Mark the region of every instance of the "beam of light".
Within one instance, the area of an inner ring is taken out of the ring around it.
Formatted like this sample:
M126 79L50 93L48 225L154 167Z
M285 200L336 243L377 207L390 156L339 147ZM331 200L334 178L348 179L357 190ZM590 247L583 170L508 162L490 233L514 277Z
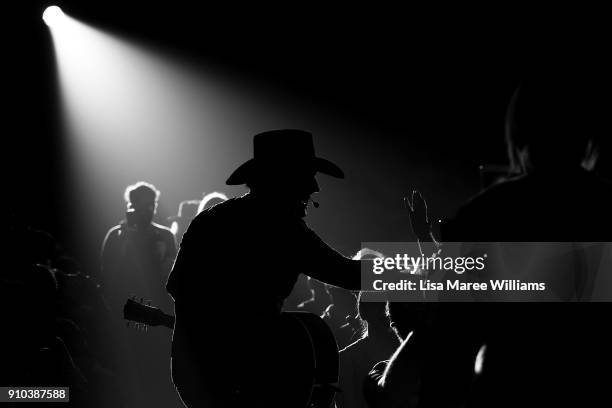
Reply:
M114 191L118 195L126 185L142 179L158 185L164 198L180 193L188 198L219 187L235 167L251 156L251 138L254 133L271 128L304 127L304 120L296 121L295 116L288 113L286 107L272 108L269 92L255 92L251 85L237 80L230 84L213 73L175 62L143 47L139 47L82 23L66 15L64 23L51 28L56 55L67 136L82 176L95 177L99 187L121 184ZM187 194L183 194L178 184L188 182L194 189Z
M91 267L89 274L97 276L99 248L106 231L122 219L126 208L121 196L125 186L140 180L151 182L161 191L157 222L165 221L174 202L193 196L222 184L233 168L250 156L252 132L278 125L279 115L268 108L266 101L255 101L236 84L238 92L215 77L103 32L74 19L68 13L60 24L49 25L55 51L64 125L64 144L67 151L66 176L69 192L66 225L70 230L79 258L86 258ZM151 279L143 285L158 288L163 281L151 272L144 279ZM121 293L133 288L117 287Z
M66 178L67 188L73 198L66 204L74 206L70 214L79 219L73 223L75 236L84 230L91 231L88 246L97 250L106 230L124 216L125 207L120 197L126 185L142 180L155 184L161 192L157 221L162 222L175 211L180 201L218 188L230 195L242 192L242 187L229 188L224 185L225 180L234 169L252 155L252 135L260 131L277 128L306 128L318 133L312 124L320 122L307 118L311 109L297 110L284 95L265 89L247 79L165 56L153 49L139 46L80 22L66 14L62 23L50 26L55 53L64 127L64 144L67 151Z
M65 15L59 6L48 6L44 11L42 17L43 21L50 27L56 26L64 21L65 21Z

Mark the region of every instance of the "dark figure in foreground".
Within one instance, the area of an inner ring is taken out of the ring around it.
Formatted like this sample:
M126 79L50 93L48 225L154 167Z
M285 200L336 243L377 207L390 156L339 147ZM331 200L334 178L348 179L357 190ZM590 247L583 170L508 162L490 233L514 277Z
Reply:
M609 369L611 360L610 343L611 339L606 322L611 310L608 303L565 303L550 303L440 304L434 326L430 332L423 353L431 357L423 372L419 407L475 406L609 406L610 396L602 372ZM605 129L595 88L588 89L585 84L553 83L549 77L533 82L525 82L514 96L507 117L507 140L512 164L520 175L500 182L473 199L460 210L456 218L442 229L442 240L452 242L570 242L612 241L612 189L590 170L594 163L594 137ZM567 300L590 299L588 268L570 268L569 274L559 275L555 282L570 278L577 284L558 286L559 298ZM570 260L576 265L583 259L603 260L610 257L610 246L592 245L591 250L570 252ZM599 269L599 277L606 279L605 289L610 290L610 270ZM576 288L574 294L567 290ZM481 362L476 364L479 353Z
M301 130L276 130L254 136L254 157L238 168L227 180L228 185L246 184L251 191L242 197L234 198L206 210L196 217L185 234L167 288L175 301L176 324L174 329L172 359L174 383L188 407L221 407L294 406L290 395L284 395L296 379L286 372L301 355L291 350L278 328L284 299L289 295L300 272L329 284L355 290L360 287L360 262L346 258L327 245L303 221L312 194L320 191L314 175L319 172L338 178L343 178L343 172L333 163L315 156L312 135ZM281 351L287 354L279 358Z

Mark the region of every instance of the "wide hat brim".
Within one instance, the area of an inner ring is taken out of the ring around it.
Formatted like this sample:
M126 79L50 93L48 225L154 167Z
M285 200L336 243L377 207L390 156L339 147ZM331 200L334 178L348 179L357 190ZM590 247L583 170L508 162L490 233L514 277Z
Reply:
M235 170L226 181L226 185L239 185L244 184L252 180L258 173L258 167L270 167L270 163L263 163L254 158L244 163ZM344 177L344 172L334 163L326 159L319 157L313 157L305 163L298 164L297 167L293 162L292 168L301 167L309 167L313 170L336 178L343 179ZM279 173L283 173L288 170L285 166L277 165L279 166L275 166Z

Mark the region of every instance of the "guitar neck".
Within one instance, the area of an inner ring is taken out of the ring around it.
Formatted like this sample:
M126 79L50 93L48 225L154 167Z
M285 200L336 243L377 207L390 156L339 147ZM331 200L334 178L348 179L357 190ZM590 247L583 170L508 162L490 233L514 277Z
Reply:
M147 326L163 326L173 330L175 321L175 316L165 313L159 308L137 302L135 299L128 299L123 309L123 315L126 320Z

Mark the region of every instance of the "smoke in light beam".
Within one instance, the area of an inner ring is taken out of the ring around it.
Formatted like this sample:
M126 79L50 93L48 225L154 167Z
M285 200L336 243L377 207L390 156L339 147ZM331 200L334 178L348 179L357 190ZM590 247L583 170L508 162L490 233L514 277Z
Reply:
M85 24L65 13L61 23L49 25L55 51L64 125L64 144L67 150L66 172L75 212L81 211L89 223L98 222L90 230L103 236L104 229L121 218L125 209L120 197L125 186L139 180L152 181L162 192L159 209L176 208L181 200L223 186L226 178L237 166L251 156L252 135L263 130L278 128L306 128L316 132L312 125L315 121L303 112L308 111L289 102L285 95L265 89L248 79L205 66L189 64L175 56L170 57L154 49L134 44ZM226 193L241 192L227 188Z
M204 190L221 185L234 167L250 156L251 135L265 129L287 127L302 127L305 121L292 119L284 99L272 106L273 94L252 89L253 85L240 78L228 78L211 69L204 69L165 57L151 49L135 45L76 20L66 14L61 24L50 25L55 50L68 142L84 186L95 184L100 194L117 193L127 184L143 179L158 184L166 196L192 196Z

